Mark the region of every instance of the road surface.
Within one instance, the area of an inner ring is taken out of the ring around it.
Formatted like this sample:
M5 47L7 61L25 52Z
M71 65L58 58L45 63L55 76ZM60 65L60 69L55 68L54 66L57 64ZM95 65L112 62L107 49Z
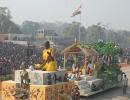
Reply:
M128 89L127 94L128 95L124 96L123 97L122 88L114 88L104 92L91 96L86 98L87 97L82 97L81 100L130 100L130 67L128 68L124 68L123 70L126 74L128 78L129 82L129 86Z

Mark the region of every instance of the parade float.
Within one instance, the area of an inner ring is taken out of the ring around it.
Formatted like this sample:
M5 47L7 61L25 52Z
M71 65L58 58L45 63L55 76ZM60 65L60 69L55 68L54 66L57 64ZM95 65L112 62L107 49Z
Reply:
M75 43L72 45L64 49L61 53L64 57L64 66L59 67L56 71L44 71L41 67L42 64L35 64L35 68L32 68L26 69L26 64L22 63L20 67L22 69L18 70L15 70L14 76L14 80L10 80L1 82L1 96L2 100L72 100L80 100L80 96L89 96L106 90L117 86L121 83L122 78L122 73L118 64L116 61L116 55L118 55L120 50L119 49L114 43L110 43L98 42L99 43L87 44L87 45L83 43ZM74 62L67 65L67 60L70 55L73 59L74 57Z
M62 55L64 55L64 68L66 68L67 62L67 58L69 58L69 56L73 57L77 57L76 61L74 59L74 63L72 66L72 71L68 71L68 76L69 80L73 80L75 85L77 85L79 89L80 96L88 96L96 94L114 87L120 86L120 85L122 78L122 72L118 63L117 64L116 56L120 53L120 49L113 43L109 42L99 42L97 43L87 44L87 45L84 43L75 43L72 45L66 48L62 51ZM82 61L80 60L83 59L82 64L78 61ZM79 57L80 54L80 59L78 59Z

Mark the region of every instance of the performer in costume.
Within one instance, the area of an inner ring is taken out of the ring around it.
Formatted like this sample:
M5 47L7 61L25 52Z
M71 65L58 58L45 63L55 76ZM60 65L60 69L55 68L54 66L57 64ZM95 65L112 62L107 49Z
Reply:
M45 44L45 50L43 52L43 57L44 63L43 70L50 71L56 71L57 67L57 64L54 57L54 51L53 50L50 46L50 44L48 40Z

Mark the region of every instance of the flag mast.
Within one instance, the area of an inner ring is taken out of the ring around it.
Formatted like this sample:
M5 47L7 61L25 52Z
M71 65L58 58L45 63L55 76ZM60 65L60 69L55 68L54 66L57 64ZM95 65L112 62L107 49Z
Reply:
M79 21L79 43L81 40L81 28L80 30L81 24L81 12L80 10Z
M73 17L77 15L79 15L79 23L78 36L79 40L78 38L79 43L81 40L81 28L80 30L81 24L81 5L73 12L71 17Z

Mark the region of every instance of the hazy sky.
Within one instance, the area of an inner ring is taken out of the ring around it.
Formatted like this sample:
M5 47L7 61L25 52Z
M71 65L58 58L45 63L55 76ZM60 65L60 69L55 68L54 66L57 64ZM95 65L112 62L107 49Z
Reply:
M59 21L66 22L79 21L79 16L74 17L72 18L70 17L72 12L81 4L82 4L82 22L81 20L83 26L87 27L93 24L95 24L99 22L101 22L105 24L108 24L109 27L116 29L123 29L130 30L130 0L0 0L0 6L5 6L9 8L11 12L11 14L13 18L12 20L19 24L20 24L25 20L42 21L52 22Z

